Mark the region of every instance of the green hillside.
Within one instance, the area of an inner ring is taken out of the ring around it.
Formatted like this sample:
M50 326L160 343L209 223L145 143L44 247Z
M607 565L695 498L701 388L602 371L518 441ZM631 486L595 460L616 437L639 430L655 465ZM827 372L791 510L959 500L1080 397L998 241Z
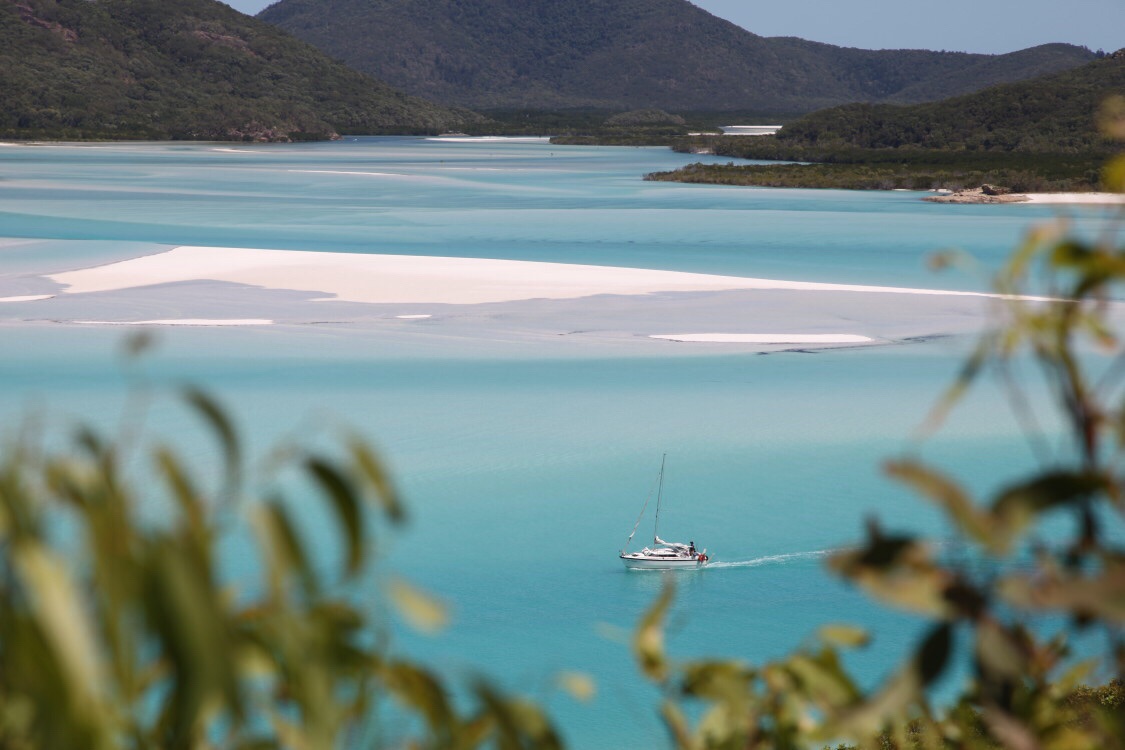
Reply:
M0 138L167 139L277 140L329 137L336 133L423 132L457 127L475 114L450 110L396 91L385 84L351 70L270 25L244 15L215 0L0 0Z
M682 0L318 0L281 0L258 15L343 61L411 93L445 103L482 108L598 108L622 110L656 107L671 111L743 111L799 113L847 102L901 99L916 101L972 91L999 81L1011 81L1078 65L1092 58L1090 51L1069 45L1050 45L1004 56L909 50L873 51L843 48L792 38L762 38Z
M1100 104L1111 94L1125 95L1125 54L1119 53L1077 68L1027 81L996 86L977 93L926 104L907 106L853 104L816 112L786 125L776 136L777 148L808 146L826 148L851 147L879 149L909 147L956 150L1064 152L1106 148L1111 144L1098 134L1096 116ZM747 147L767 145L765 141Z
M761 165L690 165L680 170L649 175L651 180L782 187L828 187L858 189L918 189L975 187L985 183L1008 187L1020 192L1099 189L1103 165L1120 147L1099 132L1097 120L1101 104L1112 95L1125 96L1125 54L1125 50L1082 67L1024 82L997 86L974 94L917 106L847 105L810 114L788 124L775 136L690 138L669 139L670 146L681 151L800 163Z

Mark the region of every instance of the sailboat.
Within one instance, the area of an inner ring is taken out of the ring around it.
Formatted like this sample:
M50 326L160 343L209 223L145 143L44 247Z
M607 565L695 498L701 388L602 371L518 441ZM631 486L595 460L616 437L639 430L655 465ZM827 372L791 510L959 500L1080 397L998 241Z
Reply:
M662 498L666 453L662 458L658 484L656 513L654 524L654 547L646 547L636 552L627 552L628 546L634 536L647 508L651 495L647 498L633 529L619 555L625 566L630 569L697 569L706 566L710 559L705 550L697 551L693 541L687 544L662 540L658 534L659 515Z

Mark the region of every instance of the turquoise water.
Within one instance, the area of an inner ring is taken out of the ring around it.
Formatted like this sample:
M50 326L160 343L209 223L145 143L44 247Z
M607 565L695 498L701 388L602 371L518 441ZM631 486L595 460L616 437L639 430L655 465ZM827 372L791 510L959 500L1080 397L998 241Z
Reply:
M401 632L402 650L467 675L482 671L549 703L576 748L662 745L654 690L642 683L631 663L625 635L661 588L663 573L625 573L616 556L654 482L662 452L670 454L661 535L694 540L723 564L697 574L680 575L669 643L676 656L723 655L758 661L781 656L826 620L862 623L875 631L875 644L850 659L864 681L875 683L919 635L914 619L875 608L821 570L824 552L859 539L865 515L875 513L891 527L946 533L940 517L880 476L879 461L912 449L954 471L978 491L1033 464L1000 389L985 383L938 436L918 448L907 439L956 370L966 343L944 341L814 354L651 356L475 349L453 343L411 351L341 328L167 329L144 369L155 383L196 382L213 390L233 410L254 452L287 437L323 443L339 423L353 424L384 450L408 498L413 523L388 551L388 564L447 600L455 617L450 630L435 638ZM953 244L971 251L987 269L999 263L1031 219L1052 214L1031 206L943 206L921 203L917 194L755 190L643 183L638 175L699 159L656 149L561 148L542 142L458 143L396 138L266 147L152 144L0 148L0 284L28 283L37 273L89 265L180 244L549 260L822 281L981 289L981 277L929 274L926 253ZM115 330L21 322L26 306L0 307L0 413L9 425L30 410L57 427L76 417L110 427L119 421L127 389ZM159 401L148 416L149 432L183 439L191 456L205 462L209 450L191 434L184 409ZM553 677L561 669L588 672L600 687L592 704L578 704L553 688ZM247 563L231 552L227 569L233 580L248 574ZM311 516L310 533L325 534L324 519Z
M725 162L714 157L681 155L655 148L556 147L545 143L447 143L405 138L367 138L338 143L230 148L193 145L116 145L14 148L0 150L0 236L176 245L189 244L498 258L617 265L800 280L970 288L984 286L979 278L950 274L936 277L925 269L924 258L936 249L959 246L991 267L1000 261L1032 216L1050 216L1051 210L1029 206L949 206L920 203L918 193L748 189L641 182L640 175L698 161Z

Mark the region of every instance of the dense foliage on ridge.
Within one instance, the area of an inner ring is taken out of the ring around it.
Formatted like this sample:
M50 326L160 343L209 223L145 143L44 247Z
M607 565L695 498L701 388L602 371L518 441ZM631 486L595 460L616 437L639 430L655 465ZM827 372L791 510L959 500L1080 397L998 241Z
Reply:
M934 103L910 106L850 105L817 112L789 123L776 136L676 138L664 139L673 149L752 159L804 162L813 164L731 165L694 164L678 170L647 175L652 180L777 187L814 187L860 189L959 189L992 182L1022 192L1098 189L1102 167L1113 151L1112 140L1098 132L1097 114L1102 103L1114 95L1125 96L1125 55L1117 53L1079 68L1025 82L997 86L978 93Z
M1110 150L1111 141L1098 133L1096 118L1098 107L1107 96L1125 93L1125 58L1114 55L1084 66L1027 81L996 86L983 91L932 103L904 106L881 104L853 104L816 112L786 125L776 136L777 148L800 146L880 148L916 147L934 149L993 151L1057 151Z
M0 138L109 138L271 140L329 137L335 133L424 132L459 126L472 113L456 112L399 92L328 58L316 49L215 0L178 0L174 4L152 0L0 0Z
M947 158L943 155L935 158L877 160L878 154L866 154L863 161L803 164L783 163L779 164L721 165L692 164L676 170L645 175L646 180L655 181L785 188L814 188L860 190L967 190L986 184L1002 186L1015 193L1042 192L1080 192L1094 190L1099 186L1101 162L1090 158L1073 161L1066 155L1051 155L1050 160L970 159Z
M1023 79L1083 64L1093 56L1087 49L1057 43L1001 56L910 50L871 51L838 47L792 38L762 38L682 0L372 0L281 0L258 15L355 67L414 94L445 103L482 108L541 108L602 107L620 110L657 107L671 111L750 110L790 115L847 102L888 100L921 101L972 91L994 83Z

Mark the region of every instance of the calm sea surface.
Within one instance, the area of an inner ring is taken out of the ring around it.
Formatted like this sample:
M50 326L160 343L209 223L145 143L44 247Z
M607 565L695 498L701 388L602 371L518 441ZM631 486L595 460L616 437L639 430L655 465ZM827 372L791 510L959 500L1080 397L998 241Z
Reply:
M890 527L946 533L936 514L880 476L879 461L915 449L981 491L1033 463L999 388L985 384L937 437L917 447L907 439L956 370L966 343L949 341L805 354L648 357L476 350L450 342L448 349L388 350L374 337L310 329L183 329L160 331L160 347L143 367L154 383L198 382L230 406L257 454L283 438L326 444L338 424L354 425L383 449L413 510L409 530L387 542L388 564L450 603L454 624L440 636L397 635L401 650L467 676L483 672L549 703L574 747L592 749L663 745L654 690L642 683L631 661L626 635L663 584L661 573L625 573L616 556L669 453L661 534L705 546L721 564L701 573L678 574L677 608L670 622L669 647L675 656L724 655L761 663L801 643L824 621L854 622L873 628L876 642L850 659L861 678L874 684L919 636L918 621L874 607L821 570L824 552L860 538L864 516L876 512ZM641 182L640 175L701 159L657 149L555 147L541 141L440 142L402 137L320 144L252 147L153 144L0 148L0 283L185 244L519 259L654 268L798 280L964 289L985 288L983 273L934 275L924 265L928 253L948 246L966 249L987 269L996 267L1032 220L1052 213L1032 206L945 206L922 203L918 194L719 188ZM128 380L117 354L120 331L24 323L0 305L0 415L8 426L31 412L57 427L76 417L110 428L121 420ZM160 400L147 417L151 433L182 438L189 454L204 462L209 455L181 407ZM553 687L560 670L586 671L598 681L598 697L579 704ZM250 581L250 565L233 544L225 561L232 581ZM328 535L328 521L310 512L310 534ZM650 515L633 544L651 534Z

